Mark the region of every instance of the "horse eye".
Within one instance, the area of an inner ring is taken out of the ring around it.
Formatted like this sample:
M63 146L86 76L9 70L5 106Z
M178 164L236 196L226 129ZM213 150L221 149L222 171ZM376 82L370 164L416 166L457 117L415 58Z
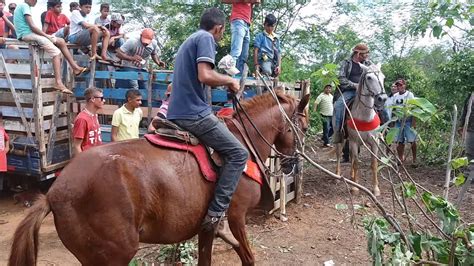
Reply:
M373 77L369 76L368 79L371 80L372 78Z

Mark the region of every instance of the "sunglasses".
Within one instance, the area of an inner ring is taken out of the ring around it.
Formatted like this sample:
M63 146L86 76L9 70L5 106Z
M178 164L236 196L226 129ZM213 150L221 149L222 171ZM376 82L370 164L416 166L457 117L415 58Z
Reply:
M101 97L97 96L92 97L95 99L101 99L101 101L104 101L104 96L99 96Z

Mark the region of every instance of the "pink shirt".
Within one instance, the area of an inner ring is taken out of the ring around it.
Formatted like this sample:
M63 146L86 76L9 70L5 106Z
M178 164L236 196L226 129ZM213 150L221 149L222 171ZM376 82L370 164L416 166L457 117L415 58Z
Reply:
M0 172L6 172L7 170L7 159L5 149L6 149L5 145L6 143L9 139L9 137L4 128L0 126Z

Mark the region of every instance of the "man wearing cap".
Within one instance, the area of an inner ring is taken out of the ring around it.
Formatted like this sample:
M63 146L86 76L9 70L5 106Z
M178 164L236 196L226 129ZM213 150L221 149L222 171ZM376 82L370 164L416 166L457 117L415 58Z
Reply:
M353 48L351 58L341 62L338 76L340 83L339 88L342 92L342 94L336 101L334 105L334 117L333 121L334 125L333 143L341 143L343 139L341 130L346 108L345 110L344 101L346 104L354 98L363 70L360 64L363 64L367 66L372 64L369 60L369 51L368 46L364 43L360 43Z
M149 28L145 28L141 33L140 38L132 38L127 40L117 51L117 57L123 60L124 67L117 71L125 71L146 72L147 62L148 58L151 56L152 60L160 67L164 67L165 63L159 60L159 53L160 53L157 42L154 38L154 31ZM146 81L128 80L116 80L116 88L123 88L146 89Z
M227 242L234 246L239 245L226 225L227 225L225 215L245 166L248 158L248 152L244 147L222 122L212 113L212 109L207 100L206 86L227 86L229 90L235 93L239 90L239 82L229 76L217 73L215 69L216 42L222 40L225 29L225 14L217 8L211 8L204 11L201 17L199 30L191 35L180 47L176 56L173 80L173 88L168 109L167 118L196 136L201 142L218 152L224 163L220 171L213 198L208 208L207 213L202 223L203 230L215 232L217 236L221 237Z
M230 17L231 25L231 49L230 54L234 59L237 68L241 73L243 70L244 63L246 63L248 59L250 38L250 29L252 14L253 4L259 4L261 0L222 0L222 3L228 4L232 4L232 9Z
M273 14L269 14L265 17L264 24L264 31L260 33L255 37L254 46L254 63L256 72L262 72L267 75L275 77L279 76L281 69L280 41L274 30L277 20Z
M111 20L109 24L105 25L105 27L109 30L110 36L109 45L109 49L114 50L115 52L116 49L121 47L125 42L124 38L124 34L122 26L124 22L122 15L118 13L115 13L111 15Z
M397 151L399 158L402 162L405 160L404 154L405 148L405 143L410 143L412 152L413 159L413 163L416 164L416 155L417 151L416 140L416 134L411 127L415 128L415 119L412 115L408 117L399 117L395 124L395 128L399 128L398 135L395 141L398 143L397 147ZM400 79L395 82L396 87L397 85L398 92L393 95L392 102L392 106L405 106L408 100L415 98L412 92L406 90L406 82L404 79Z

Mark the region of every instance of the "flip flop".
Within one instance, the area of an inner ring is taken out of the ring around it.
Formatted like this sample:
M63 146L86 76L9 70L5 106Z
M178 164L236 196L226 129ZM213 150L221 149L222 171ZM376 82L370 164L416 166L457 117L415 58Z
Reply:
M79 73L75 74L76 78L77 77L81 75L89 72L90 70L89 68L85 67L83 67Z
M73 92L72 91L68 89L63 85L61 88L61 86L55 87L55 89L63 93L68 94L73 94Z

